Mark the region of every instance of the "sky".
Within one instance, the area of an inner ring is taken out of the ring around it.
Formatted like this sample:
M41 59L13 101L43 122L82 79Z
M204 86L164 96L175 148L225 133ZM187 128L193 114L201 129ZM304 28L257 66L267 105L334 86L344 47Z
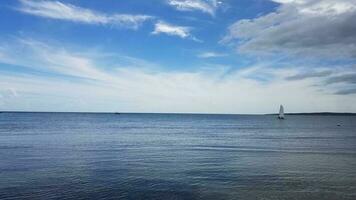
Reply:
M204 113L252 114L274 113L278 111L280 103L284 105L286 112L356 112L356 16L356 0L144 0L104 0L98 1L76 0L2 0L0 4L0 110L13 111L105 112Z

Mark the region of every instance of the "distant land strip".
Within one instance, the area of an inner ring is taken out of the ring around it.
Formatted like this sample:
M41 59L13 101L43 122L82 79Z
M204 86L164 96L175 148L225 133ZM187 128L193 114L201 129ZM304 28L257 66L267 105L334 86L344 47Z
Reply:
M285 113L285 115L315 115L332 116L346 116L344 115L351 116L356 116L356 113L349 113L333 112L314 112L310 113ZM279 115L274 113L275 114L266 114L269 115Z

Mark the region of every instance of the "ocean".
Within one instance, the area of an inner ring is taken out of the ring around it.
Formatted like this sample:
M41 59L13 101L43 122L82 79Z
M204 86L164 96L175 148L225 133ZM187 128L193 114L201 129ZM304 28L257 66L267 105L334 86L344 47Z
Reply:
M341 200L345 199L356 200L356 116L286 115L286 120L279 120L273 115L219 115L197 114L125 114L65 113L0 113L0 200L19 199L151 199L200 199L204 200L215 199L267 200L286 199Z

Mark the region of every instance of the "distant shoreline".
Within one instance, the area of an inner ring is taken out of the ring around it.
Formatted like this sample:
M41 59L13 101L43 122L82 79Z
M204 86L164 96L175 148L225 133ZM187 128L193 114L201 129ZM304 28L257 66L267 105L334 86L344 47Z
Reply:
M183 114L192 115L278 115L278 113L258 114L239 114L219 113L152 113L146 112L148 113L130 112L68 112L48 111L0 111L0 115L2 113L54 113L67 114L65 113L72 114L77 114L75 113L82 114L132 114L175 114L180 115L178 114L185 115ZM335 112L312 112L308 113L285 113L285 115L296 115L325 116L356 116L356 113Z
M285 113L285 115L314 115L331 116L342 116L340 115L344 116L346 115L349 116L356 116L356 113L350 113L328 112L315 112L311 113ZM279 115L277 114L265 114L268 115Z

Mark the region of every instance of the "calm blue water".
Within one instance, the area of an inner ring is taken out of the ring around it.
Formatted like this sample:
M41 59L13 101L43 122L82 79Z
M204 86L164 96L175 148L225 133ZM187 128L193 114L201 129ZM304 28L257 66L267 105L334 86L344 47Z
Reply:
M286 120L280 121L273 116L145 114L92 114L36 113L0 113L0 199L175 199L328 199L333 200L356 199L356 117L348 116L287 116Z

